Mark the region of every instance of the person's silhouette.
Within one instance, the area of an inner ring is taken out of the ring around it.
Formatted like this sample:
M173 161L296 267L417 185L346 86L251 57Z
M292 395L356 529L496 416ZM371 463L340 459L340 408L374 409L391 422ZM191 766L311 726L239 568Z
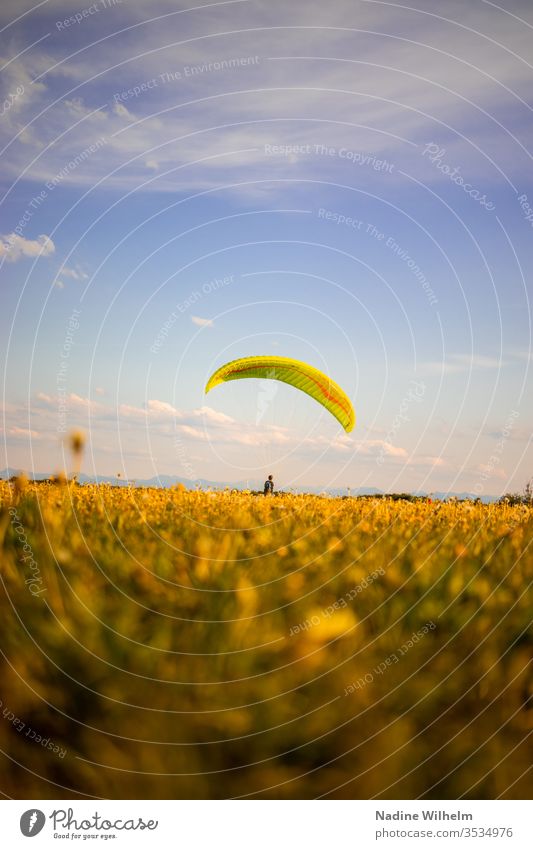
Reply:
M267 480L265 481L264 486L264 495L267 495L272 494L274 490L273 477L272 475L269 475Z

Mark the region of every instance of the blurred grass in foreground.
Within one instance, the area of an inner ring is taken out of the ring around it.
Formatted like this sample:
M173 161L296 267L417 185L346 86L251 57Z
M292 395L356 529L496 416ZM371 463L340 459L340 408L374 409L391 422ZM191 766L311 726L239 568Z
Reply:
M524 506L453 504L299 496L257 497L247 494L24 483L15 488L0 482L2 613L0 620L0 747L3 751L0 790L15 798L101 797L106 798L312 798L327 794L332 798L527 798L531 751L527 738L533 726L531 604L533 510ZM414 641L410 638L428 623L436 625ZM59 745L67 753L61 758L52 748Z

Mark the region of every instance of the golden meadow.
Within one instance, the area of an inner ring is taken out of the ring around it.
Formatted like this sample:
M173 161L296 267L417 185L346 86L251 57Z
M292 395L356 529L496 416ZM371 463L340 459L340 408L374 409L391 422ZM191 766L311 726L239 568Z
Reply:
M0 482L2 704L0 708L1 789L15 798L373 798L527 798L533 709L531 603L533 510L526 506L438 503L290 495L263 498L248 493L145 489L59 482L35 484L20 480L15 486Z

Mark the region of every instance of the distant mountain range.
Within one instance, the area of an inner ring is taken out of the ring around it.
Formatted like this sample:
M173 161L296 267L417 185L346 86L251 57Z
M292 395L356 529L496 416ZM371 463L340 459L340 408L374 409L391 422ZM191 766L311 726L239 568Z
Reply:
M84 474L79 474L78 479L79 484L98 483L106 483L116 486L126 486L130 484L140 487L170 488L182 483L188 489L203 489L221 490L228 488L240 490L249 489L258 491L263 489L263 479L253 479L235 482L227 481L215 481L204 479L192 480L170 475L155 476L148 479L132 479L128 480L112 476L88 476ZM343 496L349 494L353 496L374 495L385 495L382 490L372 487L363 488L333 487L320 487L306 486L304 487L287 487L285 491L299 493L320 494L324 493L331 496ZM475 498L474 494L466 492L443 492L439 491L430 493L420 492L411 493L420 497L429 495L436 500L445 500L453 497L459 499ZM49 472L40 472L30 473L26 472L29 478L36 480L46 480L54 475ZM7 479L20 473L21 469L10 469L6 468L0 472L0 479ZM490 495L485 495L480 497L483 503L495 503L500 496Z

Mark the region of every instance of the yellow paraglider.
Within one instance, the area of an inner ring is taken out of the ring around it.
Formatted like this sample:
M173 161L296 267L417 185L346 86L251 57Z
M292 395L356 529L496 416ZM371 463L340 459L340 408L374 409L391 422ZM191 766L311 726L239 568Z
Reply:
M231 380L246 378L272 379L284 382L304 392L321 404L335 417L347 432L351 431L355 424L355 413L349 398L341 388L326 375L310 365L294 359L280 356L253 356L231 361L219 368L210 378L205 389L206 394L218 384Z

